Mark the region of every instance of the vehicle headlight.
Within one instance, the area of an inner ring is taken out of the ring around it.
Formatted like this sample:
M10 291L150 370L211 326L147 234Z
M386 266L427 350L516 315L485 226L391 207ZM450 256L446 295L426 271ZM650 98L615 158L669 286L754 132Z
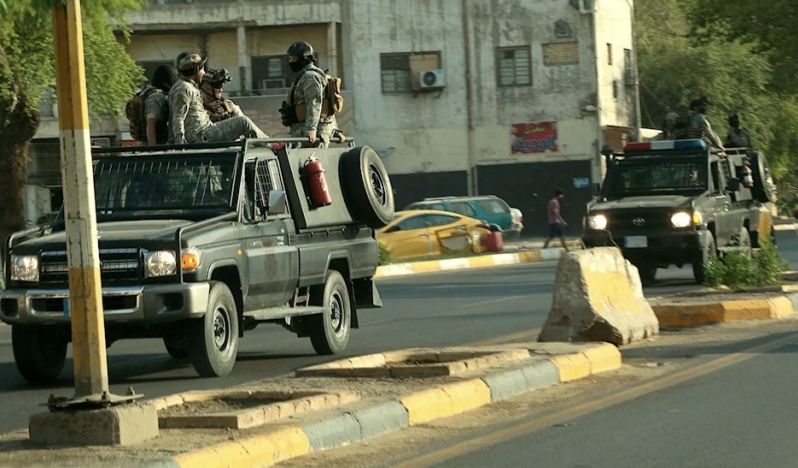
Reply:
M679 228L684 228L690 226L692 222L692 217L690 213L684 212L679 212L672 215L671 221L674 227Z
M603 215L593 215L588 217L588 223L590 228L596 230L603 230L607 228L608 222L607 218Z
M39 261L38 256L25 255L19 256L11 254L11 280L18 281L35 282L39 281Z
M146 272L148 277L159 277L173 275L176 273L176 258L174 252L170 251L155 251L147 253L145 261L146 265Z
M183 251L181 255L181 267L183 272L193 272L197 271L201 264L203 256L203 252L199 250L195 249L188 249Z

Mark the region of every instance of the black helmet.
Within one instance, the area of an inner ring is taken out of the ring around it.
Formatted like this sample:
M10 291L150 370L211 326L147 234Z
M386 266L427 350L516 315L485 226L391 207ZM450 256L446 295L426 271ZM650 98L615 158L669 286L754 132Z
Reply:
M215 86L220 88L222 84L231 82L231 78L228 71L225 69L220 69L218 70L208 69L202 80L204 82L208 82Z
M290 45L287 51L287 55L302 58L312 58L314 54L314 51L312 47L309 43L300 41L301 42L296 42Z
M728 121L729 125L736 128L739 127L740 121L739 122L739 117L737 114L733 114L729 116Z

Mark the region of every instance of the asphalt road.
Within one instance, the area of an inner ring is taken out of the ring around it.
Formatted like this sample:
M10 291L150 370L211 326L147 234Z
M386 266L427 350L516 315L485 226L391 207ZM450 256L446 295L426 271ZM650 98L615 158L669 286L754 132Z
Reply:
M537 336L536 328L543 325L549 310L556 265L555 261L534 264L387 279L378 282L385 308L360 312L360 329L353 330L346 356L358 355L411 347L448 346L531 340ZM111 392L123 395L129 386L150 398L192 390L225 387L289 373L298 368L331 359L315 355L308 339L300 339L278 326L260 326L243 338L236 368L230 376L217 379L199 379L188 362L172 360L166 353L160 340L119 341L108 350ZM73 383L71 360L67 363L58 385L48 388L32 387L19 376L13 361L10 339L10 327L0 326L0 397L3 403L0 420L0 433L25 428L30 415L44 409L37 406L46 402L48 395L71 396ZM660 283L646 290L648 296L666 295L694 287L690 268L660 270ZM779 247L792 266L798 266L798 238L794 232L779 233Z
M790 468L795 467L798 453L794 438L798 409L795 403L796 376L798 372L798 341L755 355L750 359L696 378L589 414L525 433L513 434L514 438L432 465L438 468L512 468L528 466L574 468L716 468ZM523 427L523 421L515 427Z

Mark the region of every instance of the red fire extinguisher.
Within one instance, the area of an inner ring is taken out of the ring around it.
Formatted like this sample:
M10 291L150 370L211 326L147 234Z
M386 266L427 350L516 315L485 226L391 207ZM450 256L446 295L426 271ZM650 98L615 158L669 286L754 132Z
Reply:
M754 185L751 168L746 164L742 168L742 185L746 188L752 188Z
M332 201L325 175L325 171L320 161L316 158L314 152L303 165L309 193L310 202L314 207L318 207L330 205Z

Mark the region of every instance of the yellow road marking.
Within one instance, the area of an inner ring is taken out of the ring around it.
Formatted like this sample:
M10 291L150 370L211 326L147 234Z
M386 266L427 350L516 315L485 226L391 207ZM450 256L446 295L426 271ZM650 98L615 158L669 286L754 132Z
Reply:
M485 435L476 437L436 451L395 464L390 468L427 468L466 454L549 427L560 422L580 417L657 391L662 390L748 360L756 356L798 341L798 332L776 341L752 347L733 354L626 389L599 399L586 402Z

